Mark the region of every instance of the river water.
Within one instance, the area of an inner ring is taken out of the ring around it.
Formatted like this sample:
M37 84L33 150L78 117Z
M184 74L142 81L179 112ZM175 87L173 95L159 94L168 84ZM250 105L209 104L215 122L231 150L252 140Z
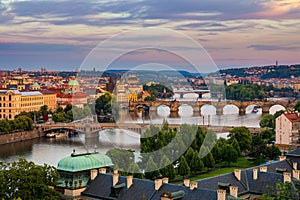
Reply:
M56 167L59 160L70 155L74 149L79 153L84 153L88 151L98 151L103 154L112 148L120 148L133 149L139 152L139 134L129 131L117 129L118 130L104 130L100 132L99 138L97 138L86 140L84 134L79 134L79 136L70 138L61 138L57 139L51 138L40 138L32 140L9 144L1 145L0 154L0 161L9 162L16 161L20 156L41 165L45 163ZM157 113L153 113L146 119L140 115L139 115L134 118L130 117L126 111L121 114L121 120L130 123L140 123L161 124L164 119L167 119L170 124L179 124L183 123L200 125L205 124L223 126L240 126L259 127L259 121L261 117L261 111L255 113L251 113L253 108L249 107L247 110L246 115L241 116L237 115L238 109L232 106L227 106L224 110L224 115L220 116L215 115L215 109L211 106L206 106L201 110L202 116L198 116L194 114L189 106L182 106L179 111L179 115L176 119L169 116L169 107L160 106L157 111ZM270 112L273 113L282 107L276 107ZM220 135L224 135L221 132Z

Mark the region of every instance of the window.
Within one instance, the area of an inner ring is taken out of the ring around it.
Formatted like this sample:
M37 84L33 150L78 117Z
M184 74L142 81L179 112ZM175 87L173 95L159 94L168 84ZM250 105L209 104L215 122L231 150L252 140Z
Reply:
M5 101L5 97L3 97L3 101Z
M9 103L9 107L11 107L11 103Z
M9 101L13 100L11 99L11 95L9 95Z
M9 115L9 119L11 119L12 118L10 113Z
M2 107L2 103L0 103L0 107Z

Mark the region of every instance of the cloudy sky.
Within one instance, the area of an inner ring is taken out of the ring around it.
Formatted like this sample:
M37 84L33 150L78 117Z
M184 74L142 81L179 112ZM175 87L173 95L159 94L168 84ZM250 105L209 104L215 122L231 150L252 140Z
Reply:
M282 64L291 64L300 63L300 0L31 0L0 0L0 69L23 67L29 69L39 69L44 66L50 69L78 69L91 50L101 42L123 31L142 31L146 28L151 27L170 29L190 37L204 47L218 67L235 67L274 64L277 59ZM132 39L130 43L141 43L141 41ZM141 54L149 51L143 51L136 54ZM161 39L154 37L152 41Z

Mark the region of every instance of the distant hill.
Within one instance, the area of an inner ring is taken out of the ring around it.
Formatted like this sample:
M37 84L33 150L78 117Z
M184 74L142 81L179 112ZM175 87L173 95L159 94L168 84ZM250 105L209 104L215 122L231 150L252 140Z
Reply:
M297 65L293 65L287 66L289 65L269 66L256 67L244 68L238 68L226 69L220 70L220 74L223 76L230 75L233 77L243 77L254 76L259 77L263 79L276 78L291 78L292 76L296 77L300 77L300 64L295 64Z

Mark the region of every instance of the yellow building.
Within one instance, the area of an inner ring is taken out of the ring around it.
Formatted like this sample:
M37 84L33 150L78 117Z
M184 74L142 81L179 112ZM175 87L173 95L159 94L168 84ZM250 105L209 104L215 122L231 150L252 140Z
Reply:
M57 106L57 97L56 93L46 90L42 90L40 91L43 95L44 105L47 105L49 110L54 111L56 110Z
M48 105L49 109L55 109L56 107L56 94L50 93L52 94L44 94L38 91L22 92L21 92L17 90L0 90L0 120L6 118L10 120L14 119L16 115L20 114L22 112L38 111L39 110L41 106L45 105L50 104ZM55 100L55 104L54 106L54 102Z

